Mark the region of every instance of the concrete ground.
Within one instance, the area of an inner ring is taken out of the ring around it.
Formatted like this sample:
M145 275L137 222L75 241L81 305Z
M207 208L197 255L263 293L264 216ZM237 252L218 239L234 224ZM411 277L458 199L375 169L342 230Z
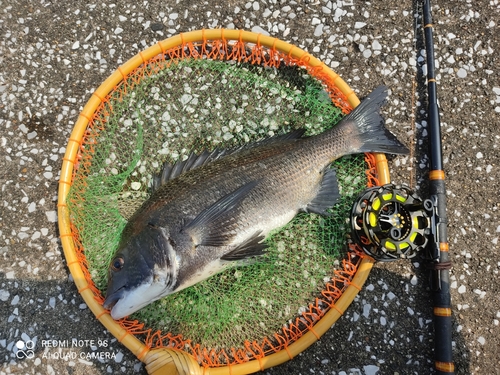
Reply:
M307 50L338 72L362 98L382 82L392 90L388 105L384 108L389 128L412 149L412 156L392 159L391 170L394 182L405 182L424 195L428 160L425 109L426 100L422 40L414 15L417 4L411 1L318 0L198 1L125 0L117 2L0 0L0 183L0 374L69 374L146 373L144 366L100 325L80 297L70 277L58 238L56 206L59 171L69 135L79 112L100 83L118 67L141 50L179 32L205 28L240 28L272 35ZM500 4L498 0L455 1L434 0L433 5L437 74L447 186L452 285L454 358L458 374L495 374L500 366L500 293L499 271L500 203L499 194L500 94L499 61L500 45ZM433 329L427 271L419 260L376 265L362 291L342 318L319 341L292 361L261 373L270 375L299 374L433 374ZM42 340L68 340L77 339L77 353L103 352L108 358L60 359L46 355L56 351L42 346ZM16 343L35 341L33 359L19 355Z

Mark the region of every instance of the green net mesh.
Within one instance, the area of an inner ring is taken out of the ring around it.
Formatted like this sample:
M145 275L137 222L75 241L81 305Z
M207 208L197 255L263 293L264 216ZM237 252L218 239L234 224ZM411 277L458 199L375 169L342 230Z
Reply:
M80 160L68 199L72 222L79 234L93 282L104 294L107 281L107 267L116 248L126 221L148 196L152 176L158 173L164 161L172 163L194 152L216 148L228 148L299 128L307 128L307 135L317 134L336 124L342 116L341 110L334 106L322 84L298 66L266 67L251 64L204 59L184 59L175 61L160 59L136 70L113 91L97 111L84 137ZM330 278L344 251L349 224L348 219L353 199L366 187L365 164L362 155L341 158L334 163L339 179L342 199L327 218L312 214L300 214L288 225L267 238L269 249L261 261L242 267L229 269L199 284L155 302L134 314L131 318L141 320L148 327L178 334L212 348L241 346L244 340L257 340L271 335L300 314Z

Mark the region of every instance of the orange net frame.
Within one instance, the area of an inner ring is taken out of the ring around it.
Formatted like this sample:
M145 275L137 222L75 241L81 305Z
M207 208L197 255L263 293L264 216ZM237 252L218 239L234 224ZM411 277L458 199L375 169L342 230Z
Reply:
M99 91L93 94L92 100L100 102L95 111L90 115L84 111L80 116L88 123L80 139L70 138L70 144L76 145L77 151L74 158L64 158L73 165L70 181L61 176L62 184L80 186L84 190L87 183L86 178L90 173L94 155L98 146L99 133L104 130L102 126L113 111L111 99L117 100L133 91L138 84L183 59L205 59L237 62L275 68L286 66L296 66L302 68L321 83L333 103L345 114L349 113L353 108L351 96L355 94L339 89L339 78L325 69L324 65L317 65L309 54L293 47L285 52L276 48L277 41L271 46L262 46L260 34L252 44L243 40L241 31L239 39L233 40L226 39L222 30L222 37L218 39L209 39L204 31L202 41L187 41L180 35L181 43L168 49L163 42L158 43L161 53L149 58L144 52L138 55L142 61L138 67L128 72L123 68L117 68L122 78L104 97ZM261 360L274 353L286 352L288 358L292 359L293 353L289 352L289 347L307 333L312 333L315 338L319 339L324 330L318 330L317 325L330 310L336 310L340 316L344 313L346 307L336 304L348 288L360 290L362 285L357 285L353 280L362 262L370 261L364 253L355 246L351 246L346 258L342 260L339 270L334 270L330 281L326 283L323 289L302 314L271 337L265 337L260 341L245 341L242 348L211 348L177 334L167 333L146 327L144 323L135 320L121 319L117 323L122 329L117 337L121 343L129 335L140 337L145 345L135 353L141 361L152 348L165 348L182 351L191 355L204 368L214 368L224 366L231 366L257 360L261 369L267 368ZM61 231L61 237L70 237L73 244L74 254L68 260L68 266L78 263L85 279L79 287L80 294L89 289L98 305L102 305L103 297L99 289L95 284L89 271L84 249L77 226L70 222L70 233ZM365 154L365 159L368 166L366 173L368 187L379 185L381 181L377 180L378 164L384 164L386 159L379 155ZM99 320L104 317L109 322L106 309L92 308ZM71 204L77 207L79 199L85 199L77 194L72 196ZM59 203L60 209L67 209L66 202Z

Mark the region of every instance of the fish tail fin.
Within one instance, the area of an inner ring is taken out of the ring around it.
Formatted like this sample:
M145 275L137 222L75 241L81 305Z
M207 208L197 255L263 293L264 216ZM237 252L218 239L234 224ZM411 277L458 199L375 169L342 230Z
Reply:
M333 129L347 130L352 142L352 149L350 153L377 152L395 154L409 154L408 148L404 145L385 127L383 118L380 113L380 108L385 102L387 95L387 88L384 86L379 86L374 90L348 115Z

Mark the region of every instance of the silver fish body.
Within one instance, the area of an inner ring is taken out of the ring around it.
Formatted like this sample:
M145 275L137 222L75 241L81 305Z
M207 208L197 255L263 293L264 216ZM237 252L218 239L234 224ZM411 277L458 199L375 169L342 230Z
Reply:
M153 193L130 220L124 230L119 247L110 263L108 286L104 307L110 309L113 319L123 318L159 298L183 289L207 278L228 266L262 254L265 249L264 239L269 232L286 224L300 211L324 214L334 205L339 195L335 170L329 167L333 160L345 155L364 152L407 153L407 149L384 126L379 111L386 97L386 88L382 86L376 89L349 115L333 128L317 136L303 137L300 131L271 138L230 151L214 151L190 156L187 160L165 168L162 174L155 179Z

